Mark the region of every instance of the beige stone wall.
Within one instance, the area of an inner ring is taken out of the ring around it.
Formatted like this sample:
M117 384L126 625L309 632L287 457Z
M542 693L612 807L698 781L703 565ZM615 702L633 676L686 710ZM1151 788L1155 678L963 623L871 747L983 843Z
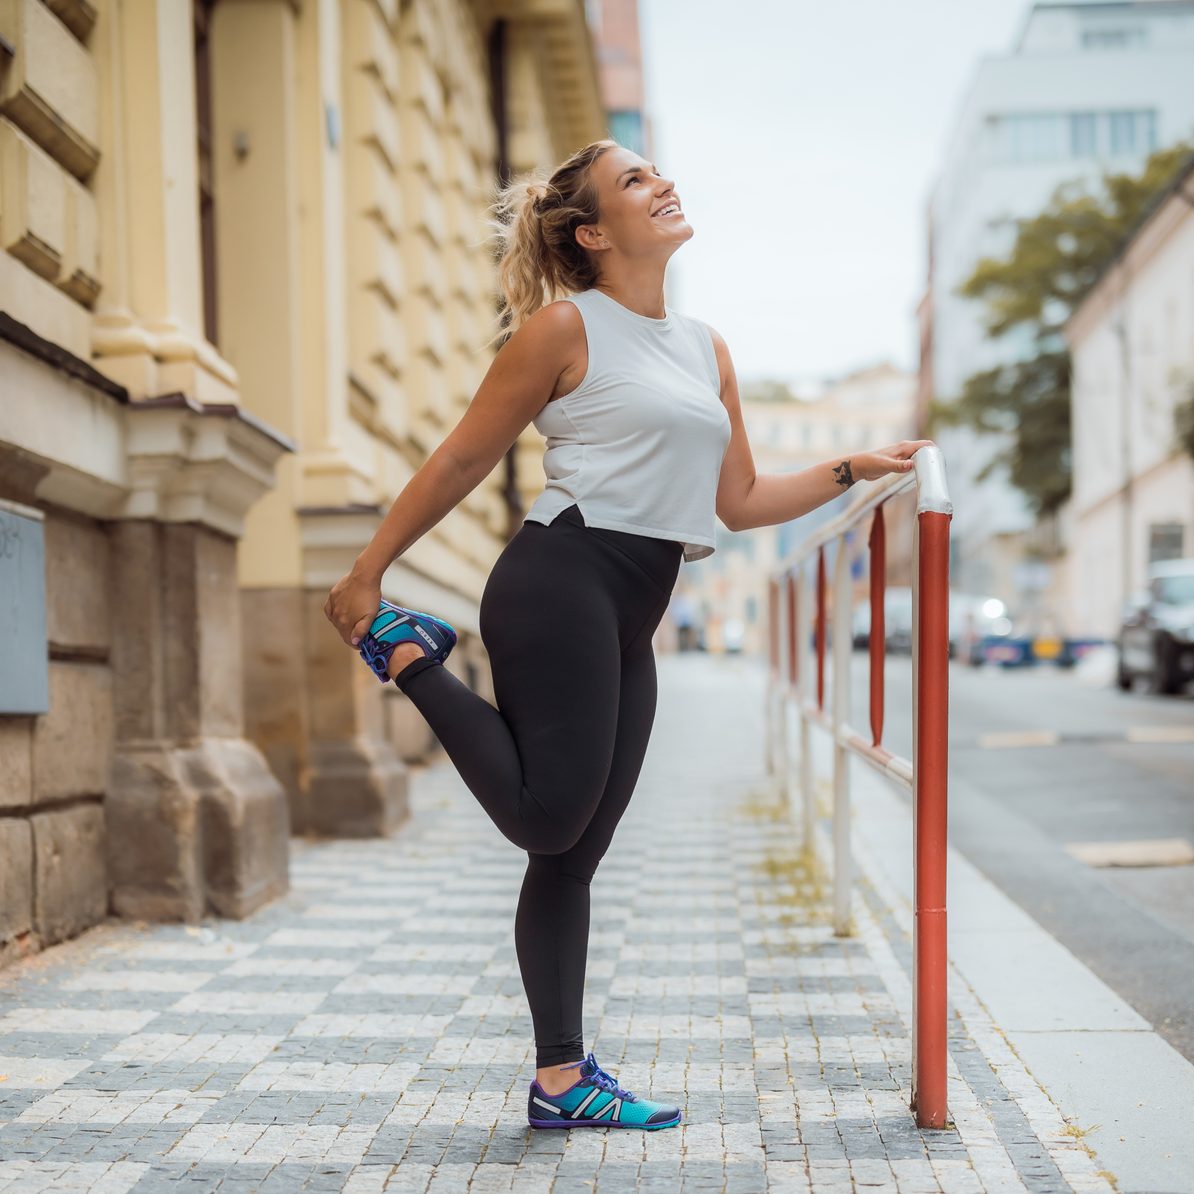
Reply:
M321 607L401 489L465 411L489 364L497 294L484 217L495 180L501 138L491 112L489 46L496 21L506 22L510 169L549 165L603 132L594 54L575 0L242 0L214 5L208 27L217 327L212 343L205 328L193 11L188 0L0 1L0 35L13 52L0 77L0 387L18 400L0 403L0 496L44 515L48 712L0 714L0 962L116 915L192 920L206 914L242 916L287 889L287 833L388 834L406 818L406 769L436 751L434 736L397 687L379 685L329 627ZM509 523L502 466L395 563L385 579L386 596L447 616L461 633L450 667L481 694L494 699L476 618L481 591ZM524 508L542 488L539 436L527 429L516 479Z
M106 916L108 902L105 858L103 801L113 746L113 689L109 655L108 593L102 588L92 597L93 577L105 575L109 567L109 545L101 526L65 511L50 510L44 519L47 589L46 621L49 644L49 712L42 716L0 716L0 870L0 962L71 936Z

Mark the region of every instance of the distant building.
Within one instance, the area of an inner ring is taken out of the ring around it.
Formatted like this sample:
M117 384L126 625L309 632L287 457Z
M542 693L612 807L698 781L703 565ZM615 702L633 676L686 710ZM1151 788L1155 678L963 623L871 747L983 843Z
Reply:
M1104 170L1137 171L1151 151L1194 133L1194 4L1185 0L1065 3L1034 3L1011 52L981 60L955 119L940 175L931 200L929 290L919 312L922 353L922 399L955 400L969 375L1033 352L1028 336L1013 334L994 342L985 337L982 305L955 293L981 257L1006 255L1015 240L1013 218L1039 213L1058 184L1072 178L1094 183ZM982 484L975 477L999 446L994 438L952 428L937 435L946 458L954 506L954 579L962 588L993 592L1011 602L1025 577L1040 573L1021 568L1025 534L1035 522L1024 498L1000 472Z
M797 397L784 386L744 386L740 398L747 434L758 473L794 473L831 458L885 446L912 436L915 377L886 362L823 384L816 396ZM676 590L690 597L708 649L718 652L741 638L741 650L759 652L766 610L760 608L767 572L809 532L844 509L857 489L840 495L810 514L776 526L734 532L717 523L715 552L709 559L682 566ZM894 545L889 550L889 575L900 584L907 551Z
M1072 406L1074 491L1071 504L1070 601L1075 632L1114 635L1125 598L1142 587L1148 563L1194 554L1194 462L1174 442L1174 407L1194 393L1194 230L1194 163L1192 159L1141 223L1071 317L1065 329L1073 360Z

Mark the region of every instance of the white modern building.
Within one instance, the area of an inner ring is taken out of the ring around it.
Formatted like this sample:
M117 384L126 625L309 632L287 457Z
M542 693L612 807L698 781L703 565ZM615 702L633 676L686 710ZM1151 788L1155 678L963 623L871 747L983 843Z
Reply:
M956 116L930 207L930 274L926 308L931 314L927 387L938 401L955 400L969 375L1034 352L1029 337L1013 334L992 342L985 337L983 305L956 293L981 257L1005 255L1016 238L1012 218L1032 216L1045 207L1058 184L1079 179L1095 188L1102 173L1137 171L1152 150L1194 136L1194 3L1189 0L1059 3L1042 0L1032 5L1011 52L982 59ZM995 451L993 438L949 428L936 436L946 456L955 511L953 577L959 588L998 594L1015 607L1025 586L1045 587L1040 570L1021 566L1022 535L1035 524L1025 500L1000 471L981 484L975 477Z
M1149 563L1194 554L1194 462L1175 442L1174 407L1194 393L1194 160L1183 170L1071 316L1065 331L1072 355L1073 476L1070 541L1070 604L1076 624L1107 637L1115 635L1124 601L1142 586Z

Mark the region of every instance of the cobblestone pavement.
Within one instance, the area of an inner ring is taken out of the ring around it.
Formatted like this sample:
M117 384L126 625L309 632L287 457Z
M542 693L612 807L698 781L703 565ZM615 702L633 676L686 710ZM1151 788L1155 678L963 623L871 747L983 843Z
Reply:
M920 1132L910 1111L910 939L879 890L859 881L856 938L833 937L820 874L805 869L790 827L770 796L762 763L763 674L753 661L661 656L659 714L639 789L594 882L585 1030L600 1062L630 1088L683 1105L686 1123L675 1129L536 1132L525 1123L526 1093L534 1062L530 1019L516 964L511 926L524 857L496 832L445 760L419 770L413 784L413 818L393 840L294 844L291 893L245 922L212 920L199 927L111 923L0 974L0 1191L412 1191L815 1190L970 1191L1110 1189L1046 1096L1025 1072L971 992L951 979L950 1130Z

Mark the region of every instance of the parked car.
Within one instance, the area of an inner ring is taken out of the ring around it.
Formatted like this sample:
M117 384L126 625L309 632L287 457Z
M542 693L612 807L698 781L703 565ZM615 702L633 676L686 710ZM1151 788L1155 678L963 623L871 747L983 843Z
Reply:
M1001 618L998 628L992 627L982 639L979 648L985 661L1006 668L1033 666L1043 662L1062 668L1072 667L1088 652L1103 644L1103 640L1089 636L1082 637L1066 633L1056 612L1046 607L1029 609L1012 622Z
M1117 685L1127 691L1138 677L1146 678L1152 691L1162 693L1178 693L1194 675L1194 558L1154 563L1148 569L1145 590L1131 599L1124 611L1118 638Z
M973 666L981 666L986 660L986 648L996 644L1011 633L1012 624L1003 601L994 597L962 593L950 591L949 628L950 655Z
M886 647L890 652L910 653L913 609L911 588L903 585L885 588L884 614ZM869 645L871 620L869 600L865 598L855 604L852 613L852 640L855 648L864 649Z

